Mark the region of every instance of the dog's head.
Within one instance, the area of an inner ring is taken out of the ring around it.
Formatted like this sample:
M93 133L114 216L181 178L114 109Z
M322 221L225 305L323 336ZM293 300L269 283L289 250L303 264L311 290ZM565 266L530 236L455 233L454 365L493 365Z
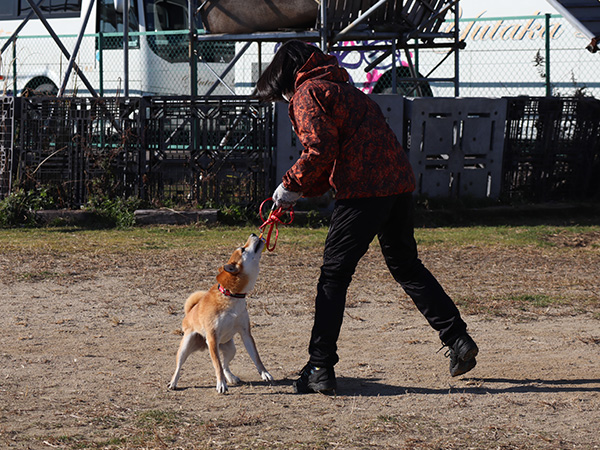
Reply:
M257 279L259 271L259 264L265 242L255 234L251 234L244 246L237 248L230 257L228 263L221 267L217 276L217 280L220 285L232 293L237 294L247 294L253 289Z

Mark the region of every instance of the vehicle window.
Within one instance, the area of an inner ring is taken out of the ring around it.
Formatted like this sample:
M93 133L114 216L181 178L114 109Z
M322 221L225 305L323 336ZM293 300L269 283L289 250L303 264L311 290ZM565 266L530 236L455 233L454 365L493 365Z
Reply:
M123 15L115 10L114 5L114 0L98 0L98 19L97 29L99 33L123 33ZM109 37L104 37L102 49L118 49L123 48L123 37L111 36ZM137 9L132 5L129 9L129 31L134 32L139 32L139 23ZM139 48L139 36L129 36L130 48Z
M161 31L168 30L185 30L188 28L187 19L187 1L185 4L180 0L156 0L154 7L156 28Z
M16 19L18 16L18 10L17 8L18 4L10 3L12 4L4 5L0 9L0 19L5 20L9 20Z
M79 17L81 14L82 4L82 0L43 0L39 7L45 17L50 18L56 18ZM19 6L18 17L26 17L32 9L27 0L19 0L18 3Z
M189 38L187 33L177 34L160 34L163 32L180 30L184 31L188 30L187 13L187 0L154 0L151 4L147 4L148 29L159 33L148 37L149 45L153 52L162 58L170 62L184 62L189 59L188 52Z
M146 19L147 29L159 32L154 35L148 37L149 45L153 52L169 62L176 63L189 61L189 37L187 33L177 34L161 34L162 31L174 31L178 30L185 31L189 30L188 15L188 0L154 0L146 3ZM198 56L205 62L229 62L235 54L235 42L204 42L197 45ZM203 29L199 13L196 17L196 29Z

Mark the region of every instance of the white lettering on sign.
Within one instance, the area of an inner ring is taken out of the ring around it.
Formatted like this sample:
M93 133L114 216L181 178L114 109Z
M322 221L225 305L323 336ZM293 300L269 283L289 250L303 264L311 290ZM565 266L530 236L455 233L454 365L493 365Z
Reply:
M461 20L459 27L460 31L460 40L483 41L491 41L526 40L545 39L545 17L538 11L533 15L538 17L528 19L520 23L511 23L511 17L494 19L489 21L483 20ZM564 31L564 27L561 23L551 22L549 29L550 39L558 39ZM454 29L454 24L452 23L447 25L442 31L451 33ZM484 19L485 10L473 19ZM460 16L462 19L462 10Z

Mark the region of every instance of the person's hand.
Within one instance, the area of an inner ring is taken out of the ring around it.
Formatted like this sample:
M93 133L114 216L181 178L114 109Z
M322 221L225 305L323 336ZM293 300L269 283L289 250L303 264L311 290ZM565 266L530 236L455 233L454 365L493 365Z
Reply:
M287 190L283 185L283 183L281 183L274 192L272 196L275 208L281 207L285 209L295 205L298 199L302 196L302 192L295 192Z

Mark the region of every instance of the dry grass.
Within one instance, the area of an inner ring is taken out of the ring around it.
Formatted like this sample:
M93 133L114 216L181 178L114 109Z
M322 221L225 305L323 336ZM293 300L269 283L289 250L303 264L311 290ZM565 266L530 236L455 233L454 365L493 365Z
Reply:
M253 229L247 228L160 227L120 231L60 230L0 230L0 325L4 331L0 339L0 447L20 449L386 449L535 449L592 448L599 444L596 425L600 419L600 355L599 227L486 227L417 230L422 259L457 302L482 349L479 366L468 376L452 380L435 335L388 274L376 245L366 255L356 272L348 297L348 307L340 343L341 361L337 368L341 389L336 397L290 395L292 380L304 361L325 229L284 228L276 252L263 255L261 276L248 305L260 354L277 381L271 385L261 382L241 345L232 366L247 383L233 388L226 397L214 392L214 375L206 354L193 355L185 370L179 391L167 392L164 387L172 372L183 302L189 291L213 283L216 268Z

